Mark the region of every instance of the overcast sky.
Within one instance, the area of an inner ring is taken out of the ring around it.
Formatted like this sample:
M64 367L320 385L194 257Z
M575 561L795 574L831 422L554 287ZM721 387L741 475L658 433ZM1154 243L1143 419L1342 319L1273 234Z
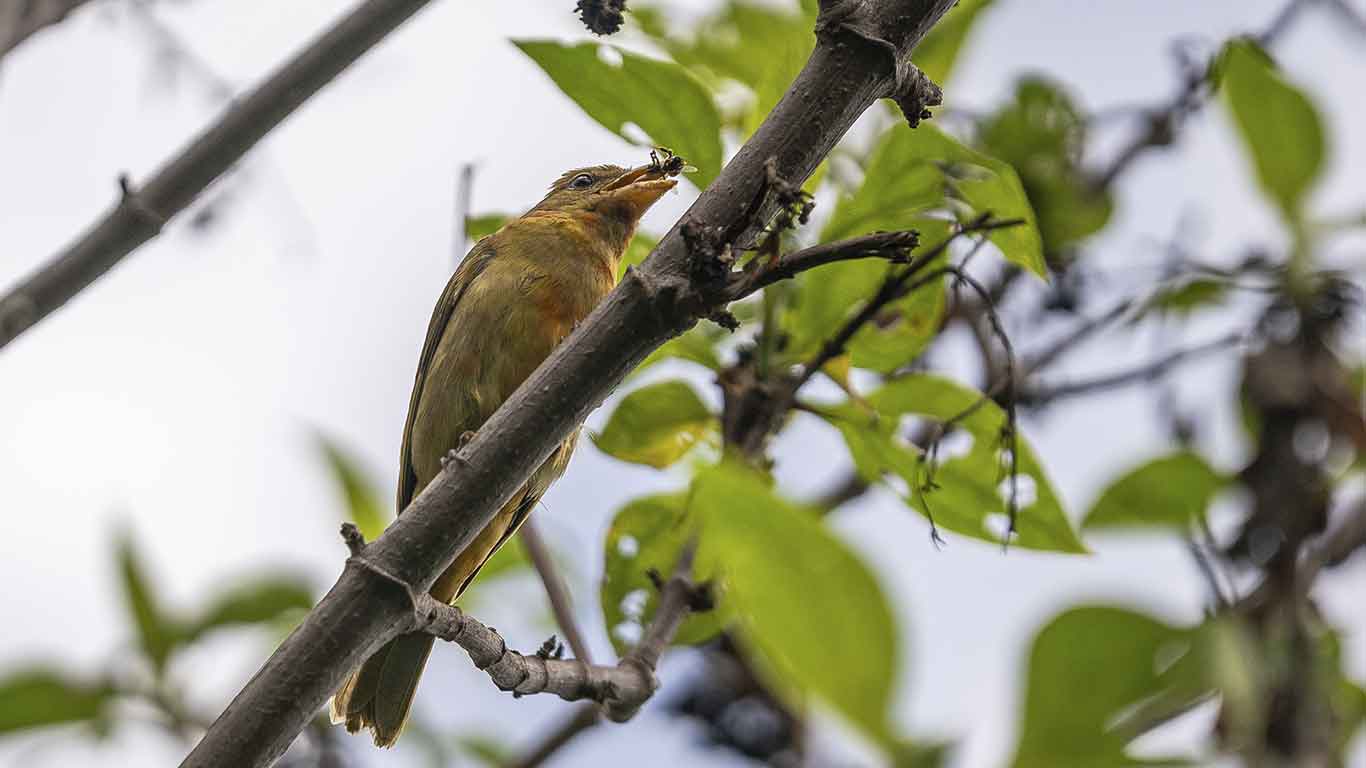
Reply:
M311 441L321 429L361 457L385 492L391 489L413 371L430 310L452 267L453 177L464 162L477 164L474 211L525 209L564 168L601 162L632 164L643 154L592 122L506 41L512 37L584 38L566 0L493 3L436 2L276 130L222 189L228 199L207 236L179 222L59 312L0 352L0 579L0 671L38 657L93 670L131 640L111 558L112 532L130 527L174 605L192 606L198 595L265 566L297 569L325 590L341 567L340 499ZM1089 559L1038 554L952 537L943 552L929 547L926 525L890 495L872 494L839 515L835 525L876 567L897 611L906 645L898 702L909 732L961 739L959 767L999 766L1013 747L1022 662L1031 634L1055 612L1082 600L1117 600L1177 621L1200 617L1202 584L1183 548L1171 541L1099 539ZM113 2L100 2L6 57L0 80L0 288L49 257L114 202L119 172L141 179L218 113L221 103L193 76L168 82L146 31ZM1169 46L1184 38L1207 50L1229 35L1265 26L1283 0L1241 2L1004 0L979 23L948 96L958 107L986 108L999 102L1023 72L1045 72L1065 80L1088 109L1161 99L1176 86ZM1155 244L1173 235L1182 216L1196 217L1194 244L1215 258L1276 237L1276 225L1218 108L1193 120L1176 149L1143 160L1121 187L1120 217L1096 250L1122 287L1153 279L1161 257ZM1325 114L1332 141L1331 173L1314 200L1321 213L1360 210L1366 202L1365 46L1325 14L1310 12L1276 50L1291 78L1308 89ZM159 9L160 17L237 91L246 88L350 5L339 0L200 0ZM1117 471L1168 448L1159 422L1137 393L1091 400L1023 425L1075 517ZM622 501L680 479L611 460L585 444L537 517L568 563L579 608L598 648L606 649L594 591L606 521ZM515 701L493 689L457 649L441 648L416 703L433 724L526 745L567 706L543 697ZM601 728L562 752L559 765L735 763L701 747L690 725L649 712L627 727ZM195 700L214 713L264 660L266 638L220 638L177 663ZM1240 456L1229 408L1232 362L1214 360L1179 376L1183 401L1208 419L1207 447L1220 465L1233 468ZM117 731L111 747L40 747L52 765L172 764L184 750L150 727ZM1348 664L1357 680L1366 679L1366 561L1358 557L1321 593L1330 618L1344 629ZM520 647L533 648L548 632L539 590L529 579L486 592L476 610ZM776 451L785 488L811 492L836 475L830 433L800 420ZM1150 351L1149 340L1120 338L1093 345L1068 369L1075 375L1125 365ZM648 214L644 229L662 233L696 195L684 188ZM664 694L693 660L682 652L664 661ZM0 764L40 748L32 740L0 749ZM371 765L403 764L412 751L377 757L359 749ZM1199 723L1158 740L1173 745L1205 726ZM1029 326L1012 328L1018 346L1029 348Z

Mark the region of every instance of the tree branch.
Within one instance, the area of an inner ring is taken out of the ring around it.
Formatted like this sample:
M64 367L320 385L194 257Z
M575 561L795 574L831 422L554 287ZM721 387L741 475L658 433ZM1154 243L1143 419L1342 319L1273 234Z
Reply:
M591 664L592 660L590 650L574 616L571 597L561 575L556 567L551 553L533 520L527 519L519 530L521 540L536 571L542 582L558 626L565 637L575 658Z
M757 266L751 270L734 274L729 294L732 300L738 300L774 283L791 278L804 271L836 262L869 258L883 258L894 264L909 262L907 253L919 244L918 234L914 231L881 232L813 246L784 255L770 265L762 266L757 259L751 263Z
M136 189L125 178L120 180L122 198L112 210L54 258L0 298L0 348L58 308L140 246L157 235L166 224L304 102L431 0L365 0L228 110L212 125L157 171L145 185Z
M1148 381L1161 377L1173 367L1206 354L1224 349L1242 342L1245 337L1240 333L1234 333L1206 343L1189 348L1177 350L1155 360L1137 367L1083 381L1051 386L1043 386L1027 389L1019 393L1019 402L1036 407L1058 399L1102 392L1139 382Z
M662 586L659 607L641 642L616 665L594 665L582 659L555 659L548 647L531 656L511 650L496 631L452 605L439 601L424 593L415 597L416 629L457 644L468 652L475 666L488 674L498 688L518 696L547 693L569 701L589 700L602 704L608 717L620 723L630 719L659 687L654 674L658 661L691 610L708 607L705 589L695 586L691 580L693 550L690 546L681 554L672 577Z
M89 0L38 0L34 2L20 2L11 0L0 4L0 59L37 32L62 21L72 12L89 2Z
M352 557L335 585L235 698L182 765L189 766L263 766L279 755L350 671L387 640L405 631L416 593L423 593L520 485L648 353L715 311L729 270L717 261L712 246L729 246L762 229L774 205L769 201L754 205L765 184L768 161L783 179L803 181L862 113L877 99L892 95L897 83L892 51L903 60L954 0L884 0L860 4L863 28L879 35L884 46L859 35L838 30L820 35L808 62L768 117L639 269L634 269L510 397L381 536L365 548L364 558Z

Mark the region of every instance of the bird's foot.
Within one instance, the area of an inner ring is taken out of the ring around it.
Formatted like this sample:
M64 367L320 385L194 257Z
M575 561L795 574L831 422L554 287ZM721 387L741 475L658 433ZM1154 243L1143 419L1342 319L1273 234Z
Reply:
M451 462L462 462L465 460L457 454L476 436L477 432L472 430L467 430L461 434L457 442L457 447L448 450L439 460L441 468L445 470Z

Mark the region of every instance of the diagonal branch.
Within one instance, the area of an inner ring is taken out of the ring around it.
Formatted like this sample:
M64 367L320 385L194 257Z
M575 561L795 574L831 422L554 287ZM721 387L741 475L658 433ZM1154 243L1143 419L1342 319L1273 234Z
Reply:
M183 766L263 766L279 755L355 666L387 640L405 631L405 617L412 615L413 593L423 593L543 461L649 352L720 308L729 270L716 255L765 227L775 203L752 204L764 190L769 162L779 177L798 183L806 178L871 103L896 92L896 69L886 49L861 35L837 30L820 36L808 62L768 117L639 269L628 270L626 277L505 402L361 558L352 557L335 585L236 697L185 761ZM872 31L903 60L954 0L882 0L859 4L863 32Z
M1185 362L1237 345L1246 339L1242 333L1233 333L1203 344L1176 350L1152 361L1136 367L1086 380L1051 386L1040 386L1021 391L1019 395L1019 401L1034 408L1059 399L1104 392L1131 384L1151 381L1164 375L1171 369Z
M365 0L271 75L158 170L144 185L136 189L125 179L120 179L121 199L113 209L55 257L0 298L0 348L64 304L140 246L158 235L167 221L179 213L291 113L431 0Z
M34 2L17 2L17 0L9 0L0 4L0 59L37 32L63 21L70 14L91 0L38 0Z

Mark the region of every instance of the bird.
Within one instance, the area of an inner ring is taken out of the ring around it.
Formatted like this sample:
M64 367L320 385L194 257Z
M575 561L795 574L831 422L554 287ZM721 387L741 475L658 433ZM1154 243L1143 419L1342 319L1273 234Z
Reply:
M474 245L450 278L433 311L418 364L402 439L397 504L398 514L442 470L443 458L473 434L615 285L620 260L643 214L676 184L681 165L671 153L664 163L653 152L651 163L631 168L600 164L563 173L535 206ZM433 645L433 636L416 633L398 636L374 653L344 682L332 699L331 720L354 734L368 727L377 746L393 746L409 715L416 687ZM578 431L564 441L462 551L429 590L434 598L449 603L459 597L492 554L514 534L547 489L566 470Z

